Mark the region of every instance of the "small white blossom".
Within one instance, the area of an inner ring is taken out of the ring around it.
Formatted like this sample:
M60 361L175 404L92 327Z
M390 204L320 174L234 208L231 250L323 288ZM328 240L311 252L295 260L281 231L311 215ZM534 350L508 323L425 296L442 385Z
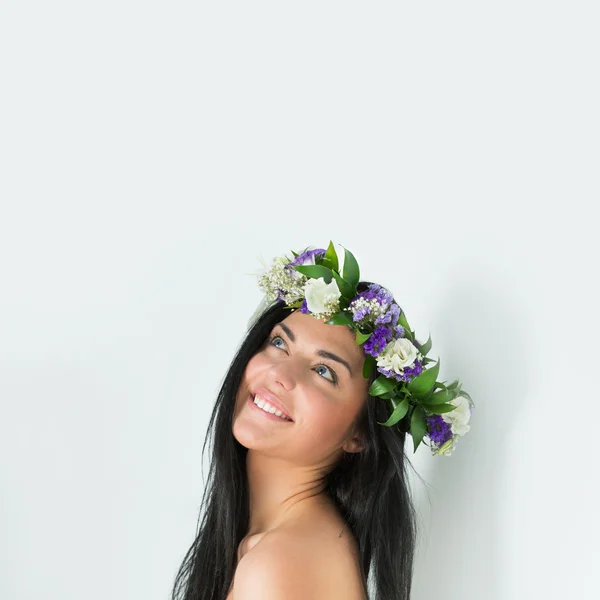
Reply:
M419 354L417 348L406 338L399 338L393 340L387 344L385 348L376 358L377 366L388 370L392 370L398 374L402 374L404 368L412 366Z
M352 301L349 308L353 315L361 309L368 307L367 314L361 319L361 323L365 324L369 323L374 324L378 317L386 313L390 305L386 302L380 303L375 299L368 299L361 296Z
M278 299L278 290L281 290L281 295L287 305L289 305L302 298L307 277L292 268L284 268L290 261L285 257L276 257L269 269L259 274L258 285L265 295L268 301L272 302Z

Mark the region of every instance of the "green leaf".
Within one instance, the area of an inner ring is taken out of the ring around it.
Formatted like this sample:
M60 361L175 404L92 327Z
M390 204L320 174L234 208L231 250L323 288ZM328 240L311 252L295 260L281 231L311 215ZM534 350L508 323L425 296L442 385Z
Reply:
M414 342L415 337L413 332L411 330L406 317L404 310L401 309L400 314L398 320L398 324L404 328L405 332L405 337L412 342Z
M292 310L296 308L300 308L302 304L302 300L300 300L288 305L287 305L282 308L284 308Z
M293 267L299 272L305 275L309 278L318 278L323 277L326 283L330 283L332 276L332 270L320 265L299 265Z
M417 396L413 394L412 397L420 404L429 404L434 391L433 387L429 392L422 396Z
M414 444L415 453L424 436L426 431L426 420L423 408L417 405L413 411L411 421L410 429Z
M345 254L343 269L343 279L347 281L355 289L360 280L360 273L358 264L353 254L348 250L344 248Z
M460 395L467 397L473 404L474 406L475 404L470 395L466 391L462 390L460 391Z
M390 391L396 387L396 381L392 379L387 378L382 374L374 381L369 388L368 393L372 396L378 396L382 394Z
M372 355L367 355L364 362L363 367L363 375L364 379L369 379L376 364L376 360Z
M425 357L430 350L432 346L431 334L430 336L430 333L428 339L426 343L422 345L419 351Z
M333 270L332 274L336 281L339 289L343 297L351 301L356 295L355 290L356 286L351 286L351 284L346 281L337 273Z
M316 264L318 264L332 270L335 268L332 262L329 260L325 258L320 258Z
M425 396L432 388L436 382L440 366L440 361L438 356L438 361L435 366L423 371L409 382L407 388L408 391L418 397Z
M371 337L372 333L363 334L358 330L356 330L356 334L355 339L356 345L361 345L365 342Z
M331 317L325 324L338 325L348 325L353 323L352 315L349 312L346 311L342 312L338 312Z
M442 404L448 402L454 398L455 394L453 390L442 390L434 393L427 401L427 403L433 405L437 405Z
M339 264L337 254L332 241L330 239L330 242L325 255L325 259L331 263L333 269L337 271L339 270Z
M291 251L295 258L296 257L298 257L296 256L300 255L292 250Z
M407 321L406 316L404 310L401 309L400 314L398 320L398 324L399 324L406 330L410 330L410 327Z
M405 416L408 411L409 405L407 399L403 399L395 408L390 416L386 422L382 423L378 422L378 424L389 427L394 425L400 421Z
M421 403L421 406L430 412L436 414L442 414L450 412L456 409L456 406L452 404L441 404L437 405Z

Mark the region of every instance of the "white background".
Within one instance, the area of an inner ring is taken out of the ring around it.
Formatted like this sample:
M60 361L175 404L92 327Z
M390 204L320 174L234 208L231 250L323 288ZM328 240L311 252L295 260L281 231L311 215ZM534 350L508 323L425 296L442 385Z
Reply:
M470 430L450 458L433 458L423 445L411 460L426 483L413 481L423 534L415 567L414 600L598 599L598 393L594 378L598 367L597 222L591 208L599 199L599 14L594 2L210 2L36 2L3 0L0 7L0 598L4 599L168 600L175 573L194 536L203 483L200 456L209 414L226 367L261 296L252 273L275 256L334 241L355 253L365 278L389 286L421 339L431 334L444 379L459 378L477 403Z

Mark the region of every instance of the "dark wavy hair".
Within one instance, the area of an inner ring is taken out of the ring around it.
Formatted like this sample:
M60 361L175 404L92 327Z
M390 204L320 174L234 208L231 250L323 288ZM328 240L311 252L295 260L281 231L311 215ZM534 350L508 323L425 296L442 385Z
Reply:
M379 398L369 396L355 422L365 441L365 449L355 453L345 453L325 479L325 487L356 539L360 555L360 565L365 591L371 585L375 595L368 595L373 600L410 600L417 529L417 520L408 480L408 466L413 467L404 451L406 432L394 427L385 427L376 423L386 421L390 413L387 404ZM247 363L261 347L274 326L290 314L290 309L277 302L266 310L250 328L238 349L224 378L209 422L202 452L203 459L207 441L211 440L212 457L208 479L203 494L195 539L186 554L175 578L171 600L226 600L235 570L238 545L247 533L249 522L249 493L246 475L246 449L237 441L232 432L232 419L236 397ZM358 286L358 292L365 290L370 282L362 282ZM374 368L369 384L378 374Z

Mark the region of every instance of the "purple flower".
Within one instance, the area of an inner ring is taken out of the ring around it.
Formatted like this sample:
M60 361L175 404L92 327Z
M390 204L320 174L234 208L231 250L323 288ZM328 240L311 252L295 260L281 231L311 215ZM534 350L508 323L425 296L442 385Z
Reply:
M376 283L368 284L367 289L357 294L350 303L350 307L353 313L353 322L360 322L365 319L374 326L389 324L392 329L395 326L401 311L400 307L394 302L391 294L387 289Z
M419 360L415 360L412 366L403 368L404 374L410 376L410 379L412 379L418 375L423 372L422 364Z
M413 366L404 368L401 375L390 369L386 369L381 367L377 367L377 370L384 375L389 378L393 378L399 381L409 382L411 380L422 372L422 364L416 359Z
M310 311L307 306L307 302L306 299L304 299L301 305L300 309L301 313L306 314L310 314Z
M453 437L450 424L443 420L442 416L437 414L432 416L426 417L427 425L427 433L431 441L440 446Z
M369 306L365 306L358 309L354 312L353 321L356 322L361 321L366 315L370 313L370 308Z
M384 288L378 284L372 283L366 288L368 289L360 293L353 299L363 298L367 300L376 300L380 305L385 303L390 304L394 301L390 293Z
M400 338L404 337L405 333L404 327L400 325L396 325L393 329L394 335L396 338Z
M308 261L312 263L313 259L316 263L317 256L327 253L325 249L315 249L313 250L308 250L300 254L285 266L285 268L290 268L294 266L299 266L304 265Z
M385 347L392 337L392 333L387 327L381 326L375 329L367 341L363 345L364 351L369 354L375 357L383 351Z
M395 324L396 323L400 313L400 308L396 303L392 303L388 310L383 314L378 317L375 322L376 325L384 323L391 323Z

